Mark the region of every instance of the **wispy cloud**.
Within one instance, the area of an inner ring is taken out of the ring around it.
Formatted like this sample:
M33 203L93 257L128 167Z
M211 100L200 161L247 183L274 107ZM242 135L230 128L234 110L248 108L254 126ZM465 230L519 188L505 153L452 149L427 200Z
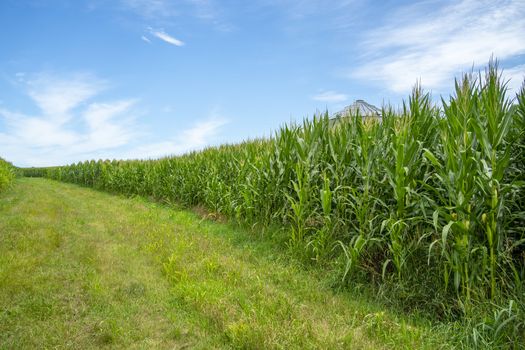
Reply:
M348 96L345 94L334 91L325 91L312 96L312 100L323 102L334 103L343 102L347 100L348 100Z
M0 122L3 118L6 130L0 137L0 148L5 150L5 157L13 160L22 165L53 165L85 159L91 154L118 147L127 143L135 133L133 121L123 114L129 114L135 101L127 100L98 103L91 101L109 85L104 81L90 75L80 74L61 76L46 73L35 75L21 81L23 90L39 109L39 113L32 115L12 111L7 108L0 109Z
M308 32L310 34L313 32L318 33L321 31L329 31L333 34L350 30L353 31L359 30L358 23L363 17L363 1L359 0L332 0L328 1L324 0L257 0L253 6L259 6L263 11L265 7L277 9L280 14L284 15L284 28L292 33ZM312 27L312 20L317 24Z
M87 74L79 74L73 75L65 79L58 78L46 73L34 75L30 80L22 79L18 80L25 84L27 93L33 100L45 116L54 119L68 118L70 111L85 101L104 90L108 86L106 82Z
M167 27L171 26L176 18L183 18L196 19L212 25L216 29L222 31L230 31L234 28L229 22L225 20L224 6L220 5L214 0L120 0L122 7L128 11L133 12L149 22L159 26L163 26Z
M104 103L91 103L82 114L83 119L87 126L87 131L84 137L84 143L79 145L84 151L116 148L120 146L125 145L132 139L135 134L133 120L122 116L129 113L137 101L128 99Z
M186 44L182 41L168 34L163 30L155 30L151 28L149 28L150 34L172 45L180 47L185 45Z
M176 16L178 12L173 1L169 0L121 0L121 4L126 8L134 12L139 15L148 19L162 19L171 17Z
M522 0L461 0L463 1L441 3L433 1L426 1L405 7L388 17L393 19L371 32L361 44L363 63L359 68L353 70L351 75L368 81L375 81L396 92L408 92L417 79L421 79L424 87L438 90L446 84L450 84L450 80L454 75L485 64L493 53L501 61L515 58L525 53L525 7Z
M513 92L518 92L524 83L525 81L525 64L523 64L513 67L514 68L504 70L504 77L509 80L508 82L508 86L512 93Z
M219 3L215 0L185 0L184 2L189 5L188 13L197 19L210 25L215 29L222 32L230 32L236 29L236 26L227 19L226 7L223 3ZM237 4L235 8L239 8L239 4Z
M218 12L214 5L213 1L209 0L186 0L189 4L193 5L195 9L195 13L196 17L205 20L215 20Z
M223 126L229 123L228 120L213 113L207 120L197 122L191 127L179 133L176 137L171 140L142 145L133 149L125 155L125 158L156 158L169 155L179 155L191 151L201 149L206 146L216 137Z
M143 34L141 37L142 40L148 43L151 43L151 40L145 36Z
M229 122L213 110L207 118L197 122L186 129L181 130L175 137L163 141L145 142L147 134L139 131L139 122L135 116L136 99L124 99L100 102L100 94L110 85L105 81L91 75L82 74L66 75L42 74L26 75L19 79L24 94L30 98L38 109L38 113L28 114L15 111L2 104L0 108L0 126L3 124L0 134L0 146L2 156L20 166L46 166L67 164L90 159L110 158L127 159L152 158L196 150L212 144L223 126Z

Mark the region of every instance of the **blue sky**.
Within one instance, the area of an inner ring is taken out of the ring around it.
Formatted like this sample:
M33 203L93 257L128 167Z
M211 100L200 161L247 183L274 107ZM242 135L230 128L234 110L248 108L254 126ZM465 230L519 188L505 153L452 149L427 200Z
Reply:
M455 76L486 64L492 53L498 58L514 92L525 77L525 1L448 1L274 0L232 1L200 0L1 0L0 8L0 156L20 166L60 165L88 159L109 158L147 158L181 153L211 145L270 135L284 123L309 117L318 110L334 112L360 98L379 106L385 103L399 104L417 80L436 97L449 94Z

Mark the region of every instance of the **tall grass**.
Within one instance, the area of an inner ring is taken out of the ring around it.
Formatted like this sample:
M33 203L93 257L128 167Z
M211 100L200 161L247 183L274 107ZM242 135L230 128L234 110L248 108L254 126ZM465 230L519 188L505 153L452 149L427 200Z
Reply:
M359 115L349 115L333 126L326 113L297 125L284 125L272 138L210 148L181 156L152 160L113 161L99 160L59 167L26 169L26 176L42 176L124 194L149 196L190 206L201 205L241 223L267 225L283 225L289 228L289 247L306 261L334 266L343 284L361 278L376 282L391 281L406 288L405 292L419 295L418 303L433 305L444 312L468 314L473 306L481 301L523 300L525 272L525 165L524 150L525 128L525 87L514 97L510 96L495 63L491 61L484 74L466 75L455 83L455 93L440 106L432 103L432 98L417 86L400 112L384 107L382 122L365 120Z

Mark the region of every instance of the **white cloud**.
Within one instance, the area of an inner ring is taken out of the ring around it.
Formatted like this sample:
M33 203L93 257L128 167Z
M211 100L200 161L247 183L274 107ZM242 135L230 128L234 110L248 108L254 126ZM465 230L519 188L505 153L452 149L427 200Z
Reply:
M40 74L32 79L25 81L28 95L33 99L44 115L55 120L58 119L68 118L68 113L81 103L89 99L103 90L107 84L101 80L85 74L71 76L66 79L57 78L48 74Z
M520 90L522 86L525 81L525 63L514 67L510 69L505 69L503 73L504 78L509 80L508 85L510 92L516 93Z
M109 149L118 147L127 144L135 134L132 120L123 118L120 116L130 112L131 108L137 102L134 100L124 100L108 103L91 103L83 114L83 118L88 126L88 132L84 137L84 141L78 145L80 149L87 150Z
M179 155L191 151L201 149L210 144L211 140L217 135L222 127L228 123L227 119L216 116L214 112L211 117L203 121L198 122L188 129L183 131L178 135L174 139L140 146L134 149L125 155L125 158L156 158L171 155Z
M41 75L29 76L23 84L25 94L32 98L39 111L34 116L13 111L3 105L0 109L0 144L1 156L12 161L19 166L47 166L68 164L91 159L125 159L152 158L174 154L179 154L202 148L213 143L220 130L228 121L215 112L211 113L209 118L199 122L170 139L146 144L139 138L146 135L137 131L139 127L134 117L134 111L137 101L133 99L126 99L102 102L92 101L106 88L107 83L101 84L101 80L91 76L84 75L64 76Z
M179 47L184 45L185 43L178 39L168 34L162 30L151 30L151 34L164 41L175 46Z
M7 129L11 138L5 140L10 140L9 144L14 142L17 145L26 145L30 147L47 147L51 146L64 147L72 146L78 138L78 135L74 131L64 128L62 124L45 117L39 117L29 116L18 113L14 113L5 109L1 109L0 114L6 119ZM6 146L4 142L0 141L0 145Z
M331 103L343 102L347 100L348 100L348 96L344 94L333 91L325 91L313 96L312 95L312 99L316 101L326 102Z
M4 119L5 131L0 136L0 147L2 155L20 165L51 165L62 164L92 157L87 154L115 148L127 144L135 133L135 127L131 119L122 117L124 113L128 114L135 101L127 100L102 103L89 102L91 99L105 89L107 84L101 80L87 75L74 75L58 77L50 74L39 74L24 80L23 89L41 111L35 115L29 115L12 111L6 108L0 109L0 121Z
M507 0L489 1L463 0L458 2L450 2L439 8L432 8L442 3L428 1L406 7L390 15L391 20L385 25L373 30L362 43L363 57L364 64L352 72L352 76L365 80L377 82L396 92L408 92L420 77L425 88L438 89L449 85L455 75L486 64L491 54L503 61L525 54L525 5L522 0Z
M151 43L150 39L143 35L141 37L142 40L148 43Z
M205 145L208 137L215 136L219 128L226 124L228 122L222 118L213 117L207 120L199 122L193 127L183 132L185 142L184 142L188 149L191 149L201 147Z

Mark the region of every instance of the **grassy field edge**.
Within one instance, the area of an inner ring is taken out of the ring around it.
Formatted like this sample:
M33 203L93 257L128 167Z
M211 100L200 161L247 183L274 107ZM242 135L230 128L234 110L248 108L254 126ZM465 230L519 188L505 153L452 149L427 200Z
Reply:
M264 240L250 240L247 235L231 225L204 220L192 212L170 208L139 198L130 199L43 179L18 179L12 188L0 195L0 304L3 311L0 315L0 348L30 348L34 346L76 348L258 348L419 348L453 347L446 341L452 329L388 312L383 306L362 298L330 290L319 277L275 252Z

